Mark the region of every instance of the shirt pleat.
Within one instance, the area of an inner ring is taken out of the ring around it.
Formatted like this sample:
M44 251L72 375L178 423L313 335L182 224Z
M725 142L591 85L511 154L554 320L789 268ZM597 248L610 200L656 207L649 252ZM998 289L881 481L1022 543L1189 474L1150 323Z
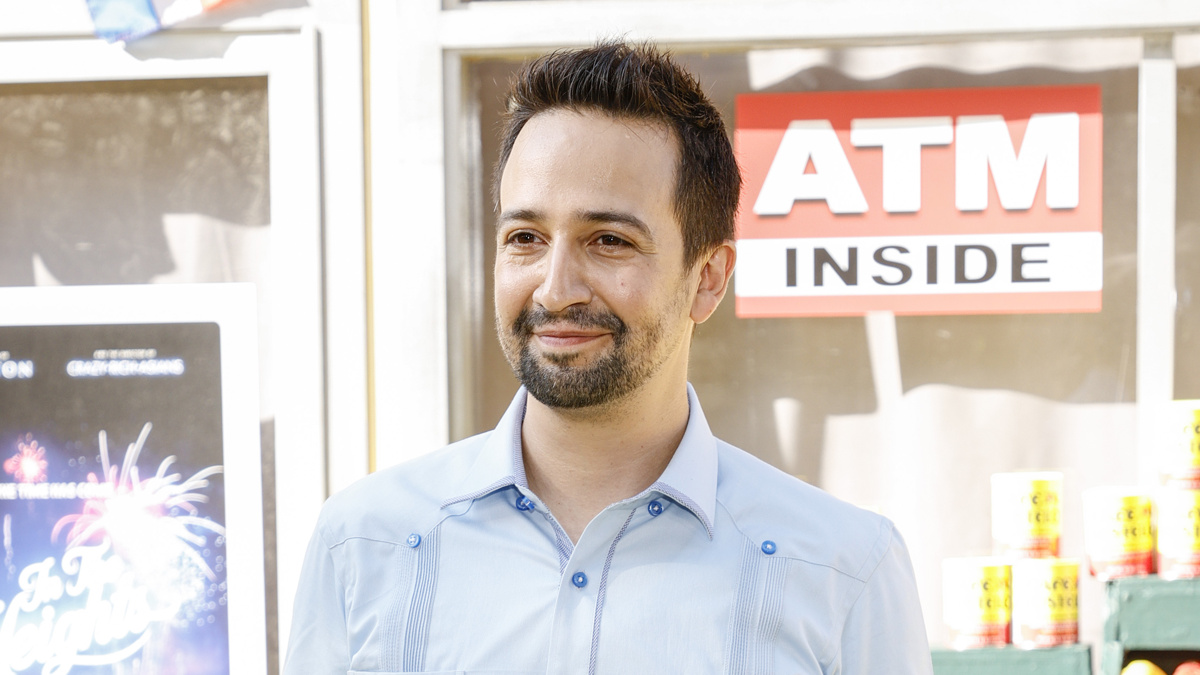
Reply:
M383 642L381 646L381 660L386 670L400 670L403 657L403 636L405 632L402 618L409 604L416 553L411 549L402 553L399 563L400 568L395 589L395 595L384 619Z
M427 651L431 619L437 585L439 562L439 532L435 529L424 538L417 550L416 561L415 582L405 634L403 670L409 672L419 672L423 670Z
M786 578L787 559L774 558L765 563L766 570L763 588L763 594L757 629L754 638L755 657L753 673L768 675L774 672L774 642L779 629L782 616L782 604L784 585Z
M756 606L760 555L758 549L751 542L746 541L743 548L737 592L733 606L725 657L726 663L724 671L727 675L743 675L750 672L751 655L750 651Z

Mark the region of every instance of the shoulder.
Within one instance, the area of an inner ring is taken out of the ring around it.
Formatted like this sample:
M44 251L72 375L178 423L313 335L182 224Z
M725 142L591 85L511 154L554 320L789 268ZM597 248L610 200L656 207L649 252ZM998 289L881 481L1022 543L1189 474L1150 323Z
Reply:
M740 532L756 543L769 540L776 544L777 556L831 568L844 575L866 582L898 537L892 523L886 518L842 501L825 492L794 477L725 442L718 440L718 479L717 500Z
M368 475L330 497L322 508L317 530L326 545L332 548L350 539L360 538L401 543L413 532L427 532L442 515L441 504L451 495L475 462L491 431L449 445L428 454Z

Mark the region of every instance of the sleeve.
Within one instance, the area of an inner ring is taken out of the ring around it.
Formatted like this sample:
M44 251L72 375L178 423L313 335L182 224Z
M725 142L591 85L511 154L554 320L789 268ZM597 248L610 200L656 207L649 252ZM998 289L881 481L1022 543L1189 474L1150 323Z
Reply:
M338 571L333 551L322 538L322 524L319 523L309 543L296 595L287 655L282 675L345 675L350 670L344 587Z
M870 675L881 673L900 675L932 675L931 655L914 574L907 549L898 531L888 522L891 532L891 542L848 614L842 634L841 657L843 675Z

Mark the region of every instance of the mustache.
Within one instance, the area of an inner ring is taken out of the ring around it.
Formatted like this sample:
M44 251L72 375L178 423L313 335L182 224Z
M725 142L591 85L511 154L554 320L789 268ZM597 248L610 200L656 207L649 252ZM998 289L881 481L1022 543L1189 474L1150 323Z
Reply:
M573 305L557 312L552 312L542 307L524 308L513 321L512 334L523 337L531 337L535 328L550 324L564 324L575 328L608 330L613 333L614 339L624 335L627 329L625 322L611 312L604 310L592 310L583 306Z

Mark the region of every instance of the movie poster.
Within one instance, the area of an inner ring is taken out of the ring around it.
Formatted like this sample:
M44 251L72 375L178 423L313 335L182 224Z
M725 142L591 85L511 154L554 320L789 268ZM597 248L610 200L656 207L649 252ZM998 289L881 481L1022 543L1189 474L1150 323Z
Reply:
M0 511L3 565L0 574L0 673L59 675L207 675L231 672L226 492L222 422L221 326L214 322L92 325L38 325L0 326Z

